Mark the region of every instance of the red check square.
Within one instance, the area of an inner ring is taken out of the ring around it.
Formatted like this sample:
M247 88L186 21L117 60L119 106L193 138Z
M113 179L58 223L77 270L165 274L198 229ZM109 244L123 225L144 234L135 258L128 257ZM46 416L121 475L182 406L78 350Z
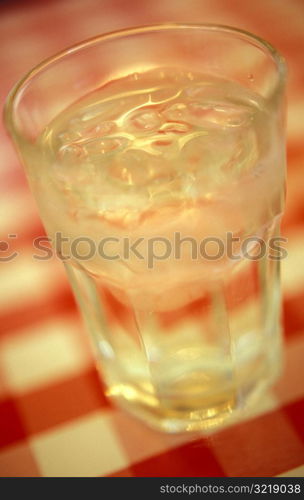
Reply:
M0 448L21 440L26 437L26 432L22 421L15 403L12 399L6 399L0 402L0 430L1 428L0 437Z
M32 435L45 430L50 429L59 424L70 421L106 406L111 406L104 394L103 387L95 367L79 375L66 380L61 381L27 394L20 396L17 404L24 421L28 434Z

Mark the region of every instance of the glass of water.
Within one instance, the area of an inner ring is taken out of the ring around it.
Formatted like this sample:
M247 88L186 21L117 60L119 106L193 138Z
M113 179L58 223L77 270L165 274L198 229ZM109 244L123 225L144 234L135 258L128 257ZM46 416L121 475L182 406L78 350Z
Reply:
M97 362L107 386L108 395L148 424L169 432L204 429L218 425L252 405L279 373L281 360L279 263L281 255L279 232L284 203L285 163L284 121L285 62L273 47L259 38L241 30L221 26L169 24L131 29L100 36L75 46L43 62L24 77L10 93L6 106L6 124L21 157L45 227L66 270L95 347Z

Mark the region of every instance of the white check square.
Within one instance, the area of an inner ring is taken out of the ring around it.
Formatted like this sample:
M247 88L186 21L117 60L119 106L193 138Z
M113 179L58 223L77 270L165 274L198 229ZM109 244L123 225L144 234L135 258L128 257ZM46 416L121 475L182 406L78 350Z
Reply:
M91 414L83 418L72 421L72 422L54 429L30 440L30 444L42 474L47 477L52 477L56 476L65 477L82 477L80 476L91 477L105 475L125 467L128 465L128 458L122 446L119 441L111 422L111 414L99 411Z

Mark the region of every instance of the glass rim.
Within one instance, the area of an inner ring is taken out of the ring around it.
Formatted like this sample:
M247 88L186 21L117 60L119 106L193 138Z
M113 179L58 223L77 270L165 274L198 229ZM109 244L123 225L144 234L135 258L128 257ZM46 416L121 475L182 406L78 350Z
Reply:
M270 100L278 91L284 87L287 72L287 68L285 59L273 45L261 37L243 29L221 24L205 23L189 23L167 22L169 23L151 24L131 27L116 30L97 35L71 45L44 59L28 71L16 83L12 88L7 96L4 108L4 118L6 123L11 124L13 123L11 110L20 91L38 74L43 70L64 57L82 50L103 41L122 38L129 35L133 35L148 32L178 30L199 30L219 32L230 34L245 40L268 53L276 65L278 73L278 80L272 91L267 99Z

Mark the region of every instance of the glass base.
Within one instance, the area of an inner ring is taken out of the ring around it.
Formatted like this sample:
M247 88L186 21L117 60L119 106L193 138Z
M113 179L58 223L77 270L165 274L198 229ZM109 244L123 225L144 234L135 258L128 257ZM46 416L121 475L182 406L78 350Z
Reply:
M204 397L201 401L196 397L187 399L187 404L183 401L174 400L170 403L161 401L139 389L127 384L116 384L109 387L106 394L116 405L142 421L147 425L156 430L169 433L197 432L202 431L206 433L237 422L248 417L259 408L265 393L280 375L281 369L278 365L276 370L269 374L243 386L241 395L234 390L225 391L209 398Z

